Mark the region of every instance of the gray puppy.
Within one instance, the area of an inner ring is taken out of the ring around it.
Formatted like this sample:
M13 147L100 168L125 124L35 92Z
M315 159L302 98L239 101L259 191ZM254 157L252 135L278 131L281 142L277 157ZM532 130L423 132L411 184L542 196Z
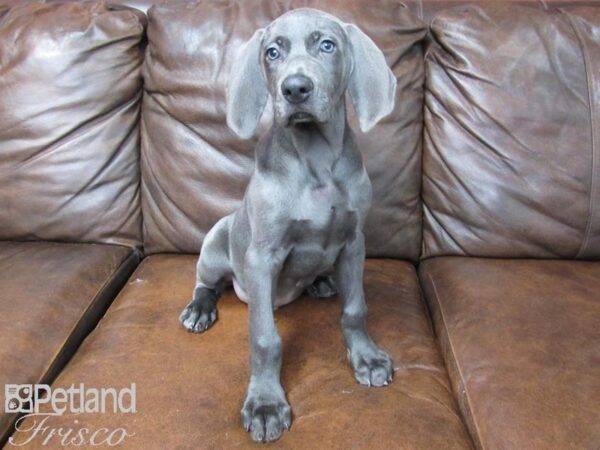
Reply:
M192 299L179 318L188 331L203 332L217 319L216 302L222 290L232 281L238 297L248 303L251 375L246 399L241 412L243 424L255 441L275 441L291 424L291 411L280 382L281 340L275 325L273 309L290 302L307 290L315 296L331 296L337 287L342 303L341 325L350 362L359 383L371 386L385 386L392 380L392 363L388 355L373 342L366 330L366 307L362 282L365 254L363 228L371 200L371 185L346 119L345 93L348 89L362 131L366 131L393 110L396 81L381 52L369 37L352 24L346 24L331 15L312 9L297 9L283 15L266 27L257 31L241 50L231 73L227 95L227 123L241 138L249 138L255 133L269 97L273 100L274 124L257 145L255 168L240 209L218 222L205 237L197 267L197 280Z

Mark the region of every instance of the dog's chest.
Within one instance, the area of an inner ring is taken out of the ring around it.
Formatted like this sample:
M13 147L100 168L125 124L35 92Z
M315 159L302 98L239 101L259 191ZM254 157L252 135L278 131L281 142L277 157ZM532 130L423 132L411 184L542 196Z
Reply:
M294 206L294 212L290 227L290 237L294 244L317 244L326 249L331 246L337 246L354 238L357 226L357 212L352 208L349 191L340 181L333 178L322 180L314 180L303 187L293 200Z
M352 207L349 194L342 185L331 180L325 182L309 184L305 186L290 199L293 213L287 229L287 245L290 250L282 271L282 276L296 289L303 289L312 282L316 276L331 269L345 243L353 239L357 231L358 217L357 213Z

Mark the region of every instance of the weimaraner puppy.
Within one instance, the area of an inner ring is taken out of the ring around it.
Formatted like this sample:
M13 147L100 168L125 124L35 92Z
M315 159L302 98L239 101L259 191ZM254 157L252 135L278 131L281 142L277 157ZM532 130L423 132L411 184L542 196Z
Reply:
M256 149L255 167L240 209L218 221L205 238L197 267L197 280L192 300L180 315L181 324L191 332L205 332L217 319L216 302L223 289L232 281L236 293L249 307L250 362L251 374L247 395L241 413L243 424L255 441L275 441L291 424L291 410L280 382L282 344L274 320L274 309L292 301L306 290L314 296L330 296L338 291L342 304L341 326L347 347L348 358L359 383L371 386L383 386L391 382L393 370L390 357L373 342L366 330L366 307L362 281L365 255L363 228L371 201L371 184L346 119L345 93L348 89L362 132L367 131L393 110L396 87L396 81L381 52L370 38L358 28L320 11L304 8L288 12L254 34L241 50L231 73L227 91L227 123L241 138L254 136L269 97L273 100L274 124L260 140Z

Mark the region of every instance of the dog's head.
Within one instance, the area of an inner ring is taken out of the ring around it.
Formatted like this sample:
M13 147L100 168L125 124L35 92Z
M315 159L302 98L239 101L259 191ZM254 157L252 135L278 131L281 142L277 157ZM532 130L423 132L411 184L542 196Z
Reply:
M232 65L227 92L227 122L230 128L243 138L251 137L255 132L269 96L273 99L275 121L280 126L291 126L305 122L325 123L331 118L335 108L339 106L346 90L348 88L362 131L367 131L393 110L396 84L396 79L386 63L382 53L368 36L352 24L345 24L333 16L313 9L304 8L291 11L281 16L264 29L257 30L252 38L242 47Z

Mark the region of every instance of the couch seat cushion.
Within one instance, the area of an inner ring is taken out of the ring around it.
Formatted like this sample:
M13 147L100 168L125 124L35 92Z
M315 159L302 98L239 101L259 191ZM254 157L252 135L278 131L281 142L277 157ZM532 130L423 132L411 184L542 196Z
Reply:
M209 331L199 335L186 332L177 321L178 315L189 299L194 285L196 256L180 255L153 255L144 260L96 330L90 335L54 385L64 387L85 382L86 386L122 388L136 382L136 414L86 414L78 416L79 426L91 430L125 428L130 434L118 448L257 448L241 426L240 411L248 381L247 307L228 290L219 302L219 319ZM340 307L337 299L302 298L276 311L276 319L283 342L282 382L293 410L294 423L278 442L278 448L381 448L432 449L470 448L470 442L454 402L442 358L436 347L413 266L408 263L390 260L372 260L367 263L365 282L370 309L369 324L374 339L392 355L396 369L394 382L387 388L371 389L357 384L347 363L339 325ZM74 417L66 414L47 422L52 428L73 426ZM39 437L28 448L44 448ZM15 443L27 436L15 434Z
M455 390L472 434L483 449L584 449L599 448L600 434L600 262L589 262L533 260L503 260L451 257L426 260L420 267L420 274Z
M30 384L51 382L85 336L96 323L138 262L138 256L129 248L112 245L75 244L40 242L4 242L0 243L0 407L5 408L5 384ZM0 419L0 444L11 431L16 414L1 414Z

